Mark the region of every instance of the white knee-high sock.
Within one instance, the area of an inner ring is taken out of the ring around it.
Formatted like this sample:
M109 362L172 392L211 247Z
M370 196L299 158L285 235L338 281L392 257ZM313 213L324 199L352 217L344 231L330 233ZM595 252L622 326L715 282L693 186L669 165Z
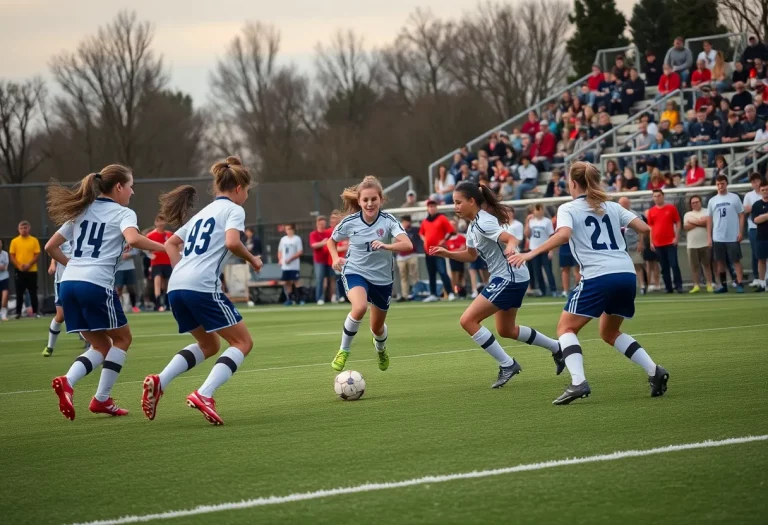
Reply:
M635 339L627 334L623 333L615 340L614 347L628 358L643 368L649 376L655 376L656 364L647 353Z
M201 363L205 360L205 356L200 348L198 344L191 344L177 353L159 375L161 389L164 390L173 379L197 365Z
M385 323L383 326L383 331L381 335L378 335L372 332L375 343L375 347L378 352L383 352L386 348L386 342L388 335L388 331L387 326Z
M572 385L578 385L586 380L584 371L582 349L576 335L572 333L567 333L562 335L559 339L566 365L572 377Z
M74 386L77 382L90 373L104 361L104 356L99 352L90 347L74 361L66 375L67 380L70 386Z
M48 341L47 348L54 349L58 338L60 334L61 330L62 323L57 323L55 319L53 319L50 324L49 331Z
M507 367L514 364L514 359L505 352L492 333L485 327L481 327L472 337L473 340L498 361L500 366Z
M116 347L112 347L107 354L106 358L103 363L102 370L95 398L99 401L105 401L110 398L112 389L121 371L126 358L127 352Z
M359 329L362 320L356 320L351 317L351 315L348 315L345 320L343 328L342 339L340 348L348 352L350 350L352 341L354 337L357 333Z
M545 335L538 332L534 329L529 327L520 325L519 327L519 333L517 340L526 344L539 346L548 350L554 354L560 349L558 341L550 338Z
M198 389L198 393L205 397L213 397L215 390L229 380L246 358L242 351L234 347L229 347L217 360L209 375L203 385Z

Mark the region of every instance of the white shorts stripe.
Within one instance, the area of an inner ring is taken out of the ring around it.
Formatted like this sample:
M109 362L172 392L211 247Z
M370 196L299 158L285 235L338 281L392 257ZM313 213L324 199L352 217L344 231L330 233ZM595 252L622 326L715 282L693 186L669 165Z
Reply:
M233 325L237 323L237 321L234 315L217 293L212 294L214 300L220 307L223 313L225 318L230 325Z

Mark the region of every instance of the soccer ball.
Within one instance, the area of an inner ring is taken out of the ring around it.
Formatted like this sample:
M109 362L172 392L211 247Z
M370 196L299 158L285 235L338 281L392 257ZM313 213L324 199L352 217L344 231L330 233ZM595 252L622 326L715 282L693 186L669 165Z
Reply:
M334 390L340 399L347 401L357 400L361 398L365 391L365 380L359 372L350 370L348 371L344 371L337 375L334 381Z

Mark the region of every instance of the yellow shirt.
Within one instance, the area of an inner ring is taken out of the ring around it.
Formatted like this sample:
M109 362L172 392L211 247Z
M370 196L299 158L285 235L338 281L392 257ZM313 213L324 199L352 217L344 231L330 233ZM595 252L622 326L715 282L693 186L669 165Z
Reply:
M18 236L12 240L10 244L9 253L15 257L16 261L19 265L28 264L33 261L35 254L40 254L40 245L38 239L30 235L25 238ZM37 265L36 263L26 270L32 272L37 271Z
M665 120L669 120L670 124L670 129L674 128L679 120L679 112L672 110L665 110L662 114L660 121Z

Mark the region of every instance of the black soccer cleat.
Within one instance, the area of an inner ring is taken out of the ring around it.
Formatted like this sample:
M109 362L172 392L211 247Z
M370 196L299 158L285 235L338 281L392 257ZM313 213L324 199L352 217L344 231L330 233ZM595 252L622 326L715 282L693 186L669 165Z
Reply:
M499 367L499 371L497 381L492 385L491 389L497 389L502 387L511 380L513 376L520 373L522 369L518 362L514 361L513 365L506 367Z
M560 375L562 373L566 366L562 351L562 349L558 343L559 350L553 355L553 359L555 363L556 367L556 375Z
M648 382L651 387L651 397L658 397L663 395L667 390L667 384L669 377L669 373L661 366L657 365L654 376L649 376Z
M586 380L578 385L569 385L566 389L563 394L553 401L552 404L557 405L565 405L569 404L573 401L579 399L589 397L591 390Z

